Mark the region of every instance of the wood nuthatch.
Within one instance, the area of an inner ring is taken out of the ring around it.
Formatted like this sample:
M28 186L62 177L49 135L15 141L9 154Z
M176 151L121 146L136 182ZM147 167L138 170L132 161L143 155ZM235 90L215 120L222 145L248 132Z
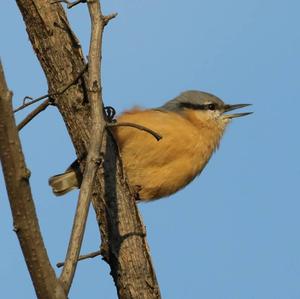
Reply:
M218 147L225 129L231 119L247 115L252 112L226 114L226 112L245 107L251 104L226 104L216 96L208 93L197 91L185 91L174 99L157 108L144 110L137 108L125 112L117 118L118 122L129 122L138 124L148 128L160 134L162 138L158 143L149 133L128 127L114 127L113 132L119 148L126 173L131 187L138 192L140 200L147 201L161 198L172 194L184 187L200 174L214 152ZM56 195L62 195L76 187L80 187L81 175L78 164L74 163L65 173L54 176L48 180Z

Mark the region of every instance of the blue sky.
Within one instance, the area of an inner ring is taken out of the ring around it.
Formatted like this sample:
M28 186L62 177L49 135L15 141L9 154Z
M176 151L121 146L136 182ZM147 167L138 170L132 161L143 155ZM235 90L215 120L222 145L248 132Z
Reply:
M157 107L183 90L194 89L211 92L229 103L252 102L252 116L234 120L228 129L217 152L199 178L183 190L169 198L139 206L146 226L152 255L163 298L170 299L194 298L217 299L300 299L300 216L299 180L300 176L299 101L300 1L255 0L247 1L229 0L145 1L141 0L119 1L102 1L104 13L118 12L119 16L108 25L104 38L103 69L104 102L120 111L136 105L147 107ZM61 118L54 107L50 107L22 130L21 136L27 163L32 172L31 183L42 230L52 264L64 258L76 203L77 191L62 198L54 198L48 186L48 177L65 169L74 157L74 151ZM1 38L0 55L5 68L8 83L14 94L14 102L17 106L25 95L36 97L47 93L46 81L28 40L21 17L14 1L6 1L0 12L0 28ZM6 298L34 298L34 291L15 235L12 230L12 220L2 176L0 172L0 236L1 248L0 267L1 297ZM116 292L106 264L99 258L93 260L80 262L69 298L116 298ZM87 53L89 34L89 21L86 7L82 4L67 13L86 53ZM97 250L99 243L98 230L93 211L91 209L82 253ZM19 121L29 111L23 111L16 116Z

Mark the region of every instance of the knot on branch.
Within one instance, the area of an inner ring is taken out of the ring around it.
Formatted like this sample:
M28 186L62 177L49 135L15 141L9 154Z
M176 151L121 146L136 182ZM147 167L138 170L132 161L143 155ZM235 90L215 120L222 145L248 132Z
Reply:
M24 168L22 172L21 178L24 180L28 181L31 175L31 171L27 168Z

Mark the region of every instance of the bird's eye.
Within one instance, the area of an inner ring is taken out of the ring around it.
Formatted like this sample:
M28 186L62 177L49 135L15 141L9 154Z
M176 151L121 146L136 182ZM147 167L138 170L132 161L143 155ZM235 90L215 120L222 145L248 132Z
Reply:
M210 110L216 110L216 104L211 103L207 105L207 108Z

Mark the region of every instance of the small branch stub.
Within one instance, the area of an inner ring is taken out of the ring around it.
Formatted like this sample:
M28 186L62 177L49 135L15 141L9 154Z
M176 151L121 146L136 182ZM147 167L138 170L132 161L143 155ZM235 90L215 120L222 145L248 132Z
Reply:
M103 18L104 25L107 25L109 22L111 20L118 16L118 13L112 13L112 14L105 16L101 17Z

